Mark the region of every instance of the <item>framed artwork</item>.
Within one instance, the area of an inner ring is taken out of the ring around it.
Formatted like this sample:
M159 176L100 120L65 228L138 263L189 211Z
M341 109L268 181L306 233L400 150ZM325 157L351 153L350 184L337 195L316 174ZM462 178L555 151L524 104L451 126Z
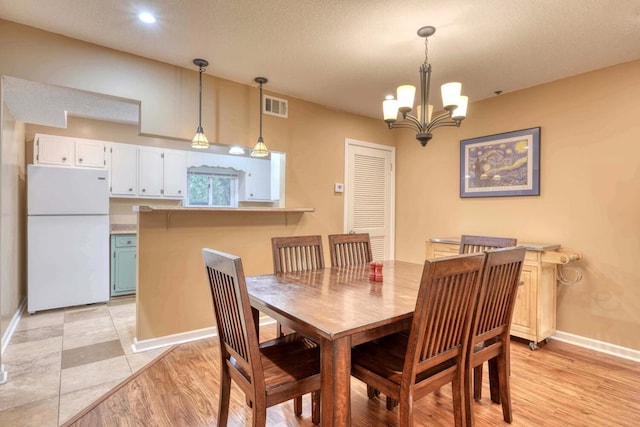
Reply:
M540 166L540 127L527 129L469 139L460 141L460 197L464 198L469 197L521 196L539 195Z

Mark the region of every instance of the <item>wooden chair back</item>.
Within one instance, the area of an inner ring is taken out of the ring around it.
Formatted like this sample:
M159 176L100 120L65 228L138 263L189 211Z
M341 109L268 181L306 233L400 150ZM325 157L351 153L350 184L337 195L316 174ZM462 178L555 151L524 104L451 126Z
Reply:
M492 400L497 403L502 403L504 421L511 423L512 417L509 378L510 330L526 249L522 247L509 247L485 251L486 259L478 301L471 327L471 339L467 361L468 365L466 378L467 402L467 425L473 425L472 402L471 396L472 388L471 380L473 379L473 397L479 400L481 396L482 376L482 366L485 361L489 361L490 387Z
M329 235L328 238L330 249L331 266L339 266L365 264L372 261L372 253L370 241L370 237L368 233L352 233L350 234L339 234Z
M487 236L463 235L462 234L460 244L459 253L462 254L480 252L491 249L510 247L516 246L517 242L516 238L493 237Z
M470 335L471 322L477 299L485 256L481 254L468 254L431 260L426 260L423 272L407 348L407 352L403 369L403 380L410 384L426 372L436 367L444 367L437 376L439 381L432 382L428 380L416 383L414 400L455 379L461 380ZM454 392L462 390L462 383L454 387Z
M240 370L232 368L232 377L236 377L233 372L242 376L256 389L264 389L264 377L261 363L257 333L253 318L242 265L240 257L209 249L202 249L203 257L208 277L212 297L221 355L221 362L230 366L238 366Z
M272 238L272 246L273 268L275 274L279 273L288 272L305 271L322 269L325 267L322 240L320 235L277 237Z

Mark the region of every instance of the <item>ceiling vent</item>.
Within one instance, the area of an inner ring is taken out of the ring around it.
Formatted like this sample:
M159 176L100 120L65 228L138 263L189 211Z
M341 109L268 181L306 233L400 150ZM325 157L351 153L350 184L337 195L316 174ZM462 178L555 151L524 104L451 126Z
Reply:
M278 98L268 95L264 95L263 113L267 114L277 116L277 117L288 118L288 101L283 99Z

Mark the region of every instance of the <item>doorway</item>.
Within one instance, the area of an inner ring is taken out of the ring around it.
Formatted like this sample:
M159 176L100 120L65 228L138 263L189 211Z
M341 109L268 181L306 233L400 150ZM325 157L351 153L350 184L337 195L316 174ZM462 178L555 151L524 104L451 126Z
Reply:
M395 225L395 147L349 139L345 139L345 200L344 233L369 233L374 260L393 260L395 255L394 235Z

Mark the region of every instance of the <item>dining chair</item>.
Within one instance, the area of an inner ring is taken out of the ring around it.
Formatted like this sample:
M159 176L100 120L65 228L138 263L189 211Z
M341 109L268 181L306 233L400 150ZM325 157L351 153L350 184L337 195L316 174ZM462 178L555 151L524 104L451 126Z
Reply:
M517 238L492 237L488 236L462 235L461 238L459 252L460 254L480 252L490 249L492 249L517 246Z
M490 394L493 402L502 404L503 420L512 423L512 413L509 374L510 358L510 329L526 248L522 247L510 247L485 251L486 258L481 287L474 319L471 328L471 337L467 359L466 391L467 401L467 425L473 426L472 379L473 381L473 397L477 400L481 399L482 369L484 361L489 361Z
M473 309L475 308L485 256L484 254L468 254L425 261L410 332L406 333L396 333L352 348L352 375L387 395L387 409L391 400L399 402L399 426L413 426L413 402L451 382L455 425L462 426L466 421L465 383L464 378Z
M287 272L305 271L322 269L325 267L322 240L321 235L309 235L305 236L272 237L272 246L273 268L275 274Z
M239 257L206 248L202 250L211 292L220 348L220 389L218 413L218 426L226 426L229 412L230 388L232 379L244 393L253 411L253 427L263 427L266 423L266 408L312 392L312 422L319 425L320 417L320 361L319 348L310 341L294 334L261 343L258 342L257 327L253 318L241 260ZM294 411L297 416L301 415L301 405L294 405Z
M365 264L372 261L372 253L370 241L370 237L368 233L352 233L348 234L334 234L328 236L330 251L331 267L339 266Z
M322 240L321 235L308 235L304 236L272 237L272 248L273 268L274 274L291 272L319 270L325 268ZM294 331L288 330L283 330L283 326L278 321L276 324L276 330L278 337Z

